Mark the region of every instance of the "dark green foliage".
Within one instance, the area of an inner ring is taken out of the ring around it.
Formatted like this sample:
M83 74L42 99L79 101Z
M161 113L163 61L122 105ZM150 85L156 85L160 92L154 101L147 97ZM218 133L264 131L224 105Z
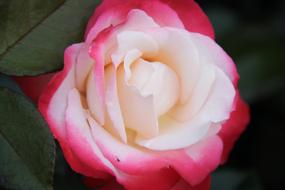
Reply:
M55 147L53 138L49 131L47 126L41 116L38 112L34 105L21 95L4 88L0 87L0 165L0 187L5 189L28 190L52 190L54 166Z
M0 72L10 75L15 75L19 76L28 75L37 75L58 70L62 68L63 54L65 48L71 44L81 42L83 39L83 33L88 20L98 3L98 0L54 0L50 1L34 0L0 0Z

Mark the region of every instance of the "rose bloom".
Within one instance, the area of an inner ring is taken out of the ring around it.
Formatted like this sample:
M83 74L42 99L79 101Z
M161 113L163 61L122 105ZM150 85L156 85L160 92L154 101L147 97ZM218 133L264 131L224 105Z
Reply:
M248 107L242 100L237 89L238 75L235 65L229 56L215 43L213 29L207 17L193 0L104 0L95 11L88 24L84 42L67 47L64 56L64 69L54 75L39 99L39 108L55 137L59 142L67 161L74 170L90 178L99 179L117 179L104 187L111 189L122 188L133 190L181 190L198 189L205 190L210 188L210 174L217 166L225 161L233 144L244 129L249 120ZM45 81L50 76L43 76ZM24 81L19 80L21 85ZM34 92L29 91L33 96Z

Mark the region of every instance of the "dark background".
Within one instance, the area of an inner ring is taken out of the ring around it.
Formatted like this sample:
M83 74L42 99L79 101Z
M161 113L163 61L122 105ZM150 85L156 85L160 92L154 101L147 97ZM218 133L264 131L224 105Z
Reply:
M237 65L240 75L240 86L241 94L250 105L251 111L251 121L246 131L241 137L237 143L228 161L225 166L219 168L213 177L213 189L254 189L277 190L284 189L285 173L285 127L284 123L285 113L285 1L271 0L272 1L254 0L225 1L221 0L201 0L197 1L206 12L210 18L215 28L217 41L233 58Z
M213 175L212 190L280 190L284 189L285 174L285 127L284 123L285 113L285 1L271 0L272 1L252 0L227 1L225 0L198 0L198 2L210 18L214 26L216 33L216 40L234 60L237 65L241 77L239 85L243 98L249 103L251 110L251 121L246 131L241 137L234 148L227 163L219 168ZM55 178L55 190L72 189L87 189L83 186L81 177L73 172L64 161L63 157L58 150Z

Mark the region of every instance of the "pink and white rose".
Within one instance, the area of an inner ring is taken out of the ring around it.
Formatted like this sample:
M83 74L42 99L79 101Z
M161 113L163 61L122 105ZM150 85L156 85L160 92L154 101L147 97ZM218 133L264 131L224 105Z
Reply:
M42 94L38 105L55 137L59 141L66 159L74 170L88 177L107 179L113 176L125 189L136 190L154 189L158 190L209 189L211 172L220 164L225 161L234 143L244 129L249 119L248 108L241 98L237 89L238 75L235 65L232 60L214 40L214 33L208 18L193 0L129 0L125 1L115 0L104 0L94 13L88 24L84 42L67 47L64 56L64 69L53 77Z

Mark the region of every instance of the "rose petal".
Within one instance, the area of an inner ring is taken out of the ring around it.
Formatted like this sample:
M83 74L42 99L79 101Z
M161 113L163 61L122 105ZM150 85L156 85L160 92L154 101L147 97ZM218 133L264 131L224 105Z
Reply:
M124 80L124 71L121 66L118 71L118 94L122 112L126 127L135 131L145 137L151 137L157 135L159 131L154 106L153 100L153 96L149 96L145 97L141 95L139 91L135 88L127 85L127 84Z
M202 141L181 151L168 152L165 156L169 161L174 169L178 172L185 181L193 186L200 184L204 180L205 180L209 173L211 173L218 165L220 163L223 145L221 139L217 136L213 136Z
M95 65L89 75L88 81L87 82L86 97L89 108L94 118L102 125L104 125L105 121L104 115L105 111L105 103L104 105L105 100L104 77L104 67L105 63L104 56L104 51L103 47L99 45L97 46L93 47L92 56L95 62Z
M190 120L196 114L200 111L202 107L205 103L210 95L216 76L215 68L212 66L206 65L202 65L201 72L199 79L195 85L192 95L186 103L182 105L179 105L173 108L170 114L176 119L182 122L184 122Z
M67 98L69 91L75 87L75 69L76 59L82 45L83 44L76 44L71 46L65 50L64 59L65 66L63 71L57 73L49 83L39 100L39 108L41 112L44 116L48 123L55 137L59 139L65 139L65 126L64 117L67 104Z
M146 189L146 182L156 179L160 179L163 178L162 183L165 179L163 173L159 173L159 175L155 172L150 173L150 176L130 175L126 174L118 169L118 167L113 167L112 160L106 159L105 155L102 154L102 150L106 154L102 148L100 143L103 137L104 141L104 145L108 145L110 140L115 138L113 137L109 138L105 138L104 133L109 134L87 113L89 112L84 113L83 108L80 101L80 96L77 90L75 89L70 91L69 95L68 106L66 113L66 124L68 144L73 152L78 156L80 162L85 163L90 168L94 171L94 175L90 175L89 177L96 177L100 171L104 171L116 176L117 180L126 187L130 187L130 189L134 189L138 187L142 187L142 189ZM170 182L165 182L157 186L163 186ZM78 171L85 174L86 176L86 171ZM125 151L122 149L118 149L118 151ZM115 157L116 162L118 162Z
M111 27L101 32L99 36L93 41L90 51L91 55L96 59L96 52L99 49L103 50L102 55L104 58L106 64L112 62L116 65L120 64L124 59L128 51L141 48L146 51L146 56L148 52L149 53L154 54L157 48L155 41L151 37L141 32L136 33L137 30L142 30L148 28L154 28L159 26L154 22L152 18L150 17L144 12L140 10L131 10L128 15L127 19L123 25L119 25L115 27ZM122 37L119 39L118 37L120 33L124 33L126 31L130 31L134 33L132 36L135 39L129 40L127 35L122 34ZM114 47L121 46L122 48L118 47L119 50L114 52ZM139 38L140 36L144 37L145 41ZM140 43L132 43L135 41Z
M111 128L112 126L112 131L115 131L119 136L123 142L127 143L127 138L123 119L119 103L117 88L116 70L115 66L111 64L111 65L106 68L105 69L105 76L106 102L107 112L109 115L110 119L112 123Z
M141 50L140 52L138 49L132 49L134 50L130 50L126 55L124 59L124 63L125 77L124 76L125 81L128 81L130 79L131 75L131 68L130 68L132 64L142 56Z
M36 104L38 104L39 99L45 88L48 84L51 79L55 74L56 73L48 73L50 74L45 74L38 76L16 76L12 78L17 82L17 83L25 94L27 96Z
M79 92L75 89L70 90L68 97L68 105L66 110L65 117L67 136L68 144L73 152L77 155L81 162L86 164L94 170L95 174L98 170L102 172L108 171L106 172L112 173L112 165L108 163L102 154L93 141L88 123L85 116L85 112L81 104ZM94 177L93 175L89 177Z
M88 119L94 140L106 158L118 169L131 175L135 175L134 179L128 178L130 184L134 184L135 189L135 183L142 180L141 184L142 186L144 180L146 180L154 173L166 167L170 167L177 171L189 184L196 185L203 181L209 173L216 168L220 160L222 149L222 143L218 136L211 137L185 149L183 149L172 151L167 151L156 153L124 144L112 136L97 124L95 120L89 117ZM121 183L128 184L125 177ZM143 179L139 179L138 176L142 176ZM148 174L147 177L143 175ZM159 183L166 183L162 181Z
M201 116L207 118L211 121L215 123L217 123L228 119L232 110L232 106L234 102L234 98L236 93L233 85L230 80L221 69L215 67L216 77L216 79L212 87L211 93L210 94L205 104L202 108L199 114Z
M165 168L153 173L146 173L145 175L141 176L134 176L134 178L129 180L128 183L125 184L126 189L135 190L139 189L140 190L149 190L151 186L151 189L160 190L166 190L171 189L176 182L178 181L179 177L175 171L173 169L169 168Z
M193 89L200 74L200 67L198 53L193 43L190 35L187 31L179 29L171 28L159 28L148 31L151 36L155 39L159 46L159 52L155 60L165 64L172 68L176 72L180 79L180 102L181 104L185 103L188 99L193 91Z
M183 23L186 29L191 32L200 33L204 35L208 36L213 39L214 39L214 31L211 23L207 16L199 6L194 0L161 0L161 1L166 3L167 4L176 12Z
M56 74L48 84L40 98L39 103L39 109L48 123L50 128L52 132L55 137L59 142L66 158L68 162L75 171L79 171L87 175L101 175L100 173L93 171L82 162L78 158L71 150L66 138L65 117L65 110L66 112L68 94L71 89L75 87L75 70L76 59L79 52L83 44L76 44L69 47L65 50L64 60L65 65L63 71Z
M204 56L200 56L200 62L203 63L208 63L217 65L220 69L222 69L225 74L229 77L235 86L237 85L237 82L239 78L239 76L237 72L236 67L233 61L221 47L214 41L206 36L196 33L192 33L191 36L192 36L192 40L195 45L196 48L199 53L199 55L203 55Z
M88 120L91 128L92 134L96 143L100 148L106 158L118 169L129 174L136 175L143 175L147 172L154 172L160 169L166 165L160 158L152 155L148 152L146 152L124 143L115 138L103 128L97 125L95 120L89 117Z
M199 34L193 33L189 34L197 49L199 54L199 63L202 65L200 73L200 80L195 85L192 95L186 103L178 105L172 110L171 115L175 118L181 121L186 121L190 119L194 114L203 115L207 118L214 122L220 122L229 118L229 115L232 110L232 106L235 94L234 85L231 80L235 81L236 77L233 62L229 60L227 55L225 53L214 41L207 37ZM229 67L226 65L230 65ZM208 73L211 72L212 74Z
M96 63L92 73L90 75L87 84L87 101L92 114L95 119L102 125L103 125L105 121L103 113L104 113L104 106L103 104L105 96L104 93L104 87L102 78L104 78L104 71L103 73L104 66L108 61L105 59L109 57L106 55L109 49L114 43L115 34L108 31L104 32L106 33L101 33L99 37L94 41L90 49L91 56L92 56ZM130 12L129 18L126 24L125 28L130 28L134 27L136 28L140 26L142 27L146 25L150 26L154 26L152 19L145 14L145 13L141 11L134 10ZM134 22L135 17L145 21L141 25L137 26ZM153 40L149 36L150 41L151 45L155 45ZM122 45L127 48L132 46ZM134 45L133 42L129 42L130 45ZM147 46L145 50L151 47ZM136 34L134 36L136 39ZM140 38L140 33L139 36ZM139 44L134 44L137 45Z
M128 51L135 49L139 50L142 54L143 57L152 57L156 54L158 50L158 46L156 42L151 36L144 33L145 32L131 31L125 31L123 32L122 32L117 35L118 47L118 52L119 52L125 55Z
M244 102L240 96L241 95L237 92L236 94L235 101L236 102L234 106L233 111L230 116L230 119L225 122L222 126L222 128L219 133L219 135L223 141L224 145L223 155L222 158L223 162L225 162L234 144L234 143L245 129L245 128L249 122L250 118L249 117L249 109L248 105Z
M137 88L142 96L146 96L153 95L154 99L154 103L155 109L157 116L160 116L168 112L171 107L176 103L179 97L179 81L174 71L170 69L167 65L157 62L150 62L140 59L133 65L131 78L129 79L128 84Z
M142 59L140 59L136 60L131 64L127 63L129 62L124 62L125 80L125 81L127 84L127 85L135 87L136 89L140 91L140 93L144 96L152 95L152 93L147 93L147 94L142 92L144 86L148 81L151 77L155 71L150 62L146 61ZM131 65L132 67L132 68L130 67Z
M84 43L80 49L79 53L78 54L76 66L75 71L76 84L77 90L78 88L80 92L85 93L86 89L86 83L88 76L88 75L94 64L94 60L90 57L89 52L89 45Z
M167 166L163 160L159 157L155 157L146 152L141 151L128 145L122 143L112 136L97 124L95 120L88 116L88 122L89 122L94 140L106 158L114 165L117 170L122 170L123 172L116 173L117 180L124 185L126 189L137 189L138 187L142 190L149 190L149 184L154 184L152 187L159 190L170 189L177 181L179 177L176 172L168 168L164 168L164 166Z
M90 110L93 116L99 123L103 125L105 123L104 112L104 105L103 98L100 93L97 84L100 82L96 82L96 78L94 72L95 71L91 71L87 81L86 92L86 98L89 110ZM98 77L97 79L99 79ZM101 78L100 80L102 80Z
M140 9L144 11L160 25L163 26L170 26L180 28L185 28L175 12L165 4L160 2L156 0L152 1L143 1L131 0L127 2L129 3L122 4L120 0L104 0L101 5L97 7L96 11L90 19L85 34L87 42L91 42L95 38L99 32L112 25L116 26L117 25L124 22L129 12L134 9ZM137 24L142 23L138 20Z
M116 37L118 33L127 30L139 30L147 28L150 28L159 27L159 25L157 25L153 19L142 10L136 9L132 9L127 13L126 18L123 19L122 23L121 23L117 25L112 24L105 29L99 33L97 34L95 30L99 29L95 26L93 31L92 29L86 38L86 42L90 44L93 40L97 38L97 35L100 36L102 32L108 28L113 28L112 35L110 36L115 37ZM102 20L102 22L105 22L105 20Z
M206 135L208 130L211 125L209 121L201 120L197 119L186 122L178 122L168 116L162 116L159 121L160 133L156 136L150 139L147 139L140 136L136 137L136 143L142 146L152 150L173 150L187 147L194 144L198 142Z

